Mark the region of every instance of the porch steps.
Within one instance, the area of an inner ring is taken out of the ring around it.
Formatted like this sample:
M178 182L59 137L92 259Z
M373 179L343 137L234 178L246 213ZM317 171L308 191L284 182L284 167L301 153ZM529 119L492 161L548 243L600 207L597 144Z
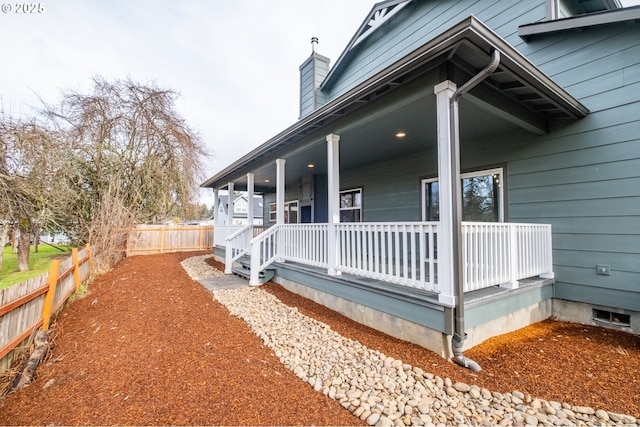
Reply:
M241 277L248 279L250 279L251 272L250 265L250 260L245 258L241 258L237 263L232 266L232 273ZM273 278L275 274L275 269L267 269L260 271L258 277L261 284L267 282Z

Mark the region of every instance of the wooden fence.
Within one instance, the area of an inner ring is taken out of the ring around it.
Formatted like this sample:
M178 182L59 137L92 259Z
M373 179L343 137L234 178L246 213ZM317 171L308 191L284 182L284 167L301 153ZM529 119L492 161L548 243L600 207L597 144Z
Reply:
M130 231L127 238L126 251L126 256L162 253L166 252L189 251L213 249L213 238L214 226L192 225L173 225L169 226L157 225L141 225Z
M0 290L0 373L6 372L11 366L22 344L27 343L29 339L38 329L48 330L52 315L57 312L71 295L79 290L81 283L89 277L93 266L91 249L89 245L79 251L76 247L72 251L72 256L64 260L52 260L49 272L10 287Z

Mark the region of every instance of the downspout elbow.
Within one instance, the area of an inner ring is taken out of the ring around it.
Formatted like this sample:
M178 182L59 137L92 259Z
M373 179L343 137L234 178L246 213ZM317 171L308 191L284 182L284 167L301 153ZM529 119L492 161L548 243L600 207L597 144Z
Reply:
M452 338L451 342L452 346L453 358L454 362L463 367L471 370L475 372L480 372L482 369L478 363L471 359L463 355L462 351L463 343L466 338L466 332L462 338L457 331Z

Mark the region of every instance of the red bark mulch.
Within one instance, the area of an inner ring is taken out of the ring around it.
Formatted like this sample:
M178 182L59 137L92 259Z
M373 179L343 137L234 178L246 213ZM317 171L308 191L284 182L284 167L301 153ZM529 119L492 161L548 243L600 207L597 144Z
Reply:
M203 252L132 257L125 259L111 271L90 284L88 296L67 306L55 321L58 334L52 357L38 368L36 380L21 392L12 393L0 402L0 425L7 425L310 425L365 425L336 402L317 392L286 369L241 320L233 317L200 285L189 277L179 264L180 260ZM428 350L393 338L345 318L337 313L273 284L263 286L287 305L297 306L301 312L328 324L336 331L393 357L437 375L503 392L518 390L538 397L640 416L638 361L640 357L640 337L609 329L547 321L490 340L464 353L483 366L483 371L476 374L442 359Z

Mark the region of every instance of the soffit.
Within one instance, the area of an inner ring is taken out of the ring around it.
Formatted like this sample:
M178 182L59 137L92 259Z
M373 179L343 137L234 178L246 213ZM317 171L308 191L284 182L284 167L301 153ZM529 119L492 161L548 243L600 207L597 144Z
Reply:
M335 132L335 123L355 117L369 105L391 96L446 63L453 64L461 84L488 64L491 53L495 48L501 55L500 64L496 71L483 82L463 97L465 101L476 105L476 115L483 116L487 111L493 116L500 116L502 120L537 134L545 133L548 120L578 119L587 115L588 110L507 43L472 15L451 28L405 57L299 121L243 157L204 183L203 187L221 186L230 181L244 182L246 173L271 167L274 159L293 155L297 152L311 149L308 144L316 144L318 150L323 151L324 135ZM424 109L419 111L427 112L433 102L423 97ZM462 131L470 127L469 120ZM405 114L410 114L411 109L405 109ZM288 163L287 170L294 166Z

